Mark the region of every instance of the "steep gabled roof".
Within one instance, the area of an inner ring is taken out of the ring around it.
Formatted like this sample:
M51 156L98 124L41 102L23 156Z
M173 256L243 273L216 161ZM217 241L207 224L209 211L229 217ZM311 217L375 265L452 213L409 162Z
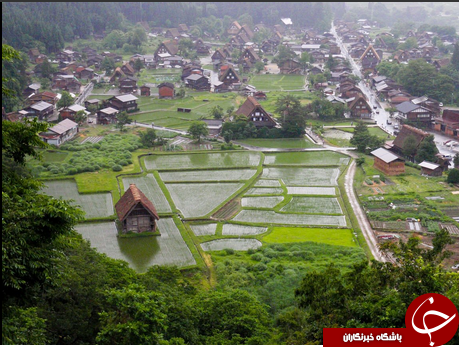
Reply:
M118 202L116 203L115 208L119 220L122 221L128 216L129 212L133 210L139 203L146 209L148 210L155 219L159 220L159 217L155 207L151 201L137 188L135 184L130 184L129 188L126 191Z
M401 129L400 132L394 140L393 145L398 148L402 150L405 139L412 134L416 140L416 148L421 143L423 139L429 135L429 134L425 132L420 129L404 124Z

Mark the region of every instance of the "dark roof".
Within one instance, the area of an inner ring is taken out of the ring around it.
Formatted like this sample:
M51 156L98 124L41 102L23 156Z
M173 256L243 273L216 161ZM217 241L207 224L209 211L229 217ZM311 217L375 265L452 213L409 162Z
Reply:
M127 217L130 211L139 203L152 214L152 216L159 220L159 216L158 215L155 207L151 201L137 188L135 184L130 184L129 188L126 191L119 201L116 203L115 208L119 220L122 221Z
M410 101L406 101L396 106L397 110L398 111L406 114L414 110L419 108L423 108L422 106L415 104Z
M395 145L393 146L398 148L403 149L403 145L405 140L408 136L413 135L416 140L416 146L420 146L419 145L424 138L429 135L429 134L420 129L404 124L401 129L400 132L394 140L393 144Z
M446 123L451 124L459 124L459 112L458 110L448 109L444 109L443 112L442 116L442 120Z

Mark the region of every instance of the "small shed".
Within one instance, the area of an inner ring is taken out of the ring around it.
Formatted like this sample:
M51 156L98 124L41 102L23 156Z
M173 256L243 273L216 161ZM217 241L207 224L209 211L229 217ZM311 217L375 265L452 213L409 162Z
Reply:
M175 94L174 84L168 82L164 82L160 84L159 83L158 88L159 98L161 99L168 98L166 99L170 99L174 98Z
M421 175L432 176L441 176L443 171L441 165L434 163L426 161L424 161L419 164L421 168Z
M155 85L150 83L146 83L140 87L140 92L141 96L151 96L151 87L152 89Z
M157 229L157 221L159 217L155 207L151 201L145 196L141 190L137 188L135 184L130 184L129 187L117 203L116 203L115 208L118 218L122 226L122 233L133 232L137 233L144 232L155 232Z
M390 151L383 148L379 148L371 152L374 157L374 167L382 172L387 175L396 175L401 174L405 172L405 160L399 157L395 154Z

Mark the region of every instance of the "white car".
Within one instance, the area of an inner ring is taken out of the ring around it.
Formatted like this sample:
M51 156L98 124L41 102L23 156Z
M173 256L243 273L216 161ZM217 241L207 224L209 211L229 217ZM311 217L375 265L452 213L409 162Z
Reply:
M452 268L453 269L459 269L459 264L455 264L457 265L453 265Z

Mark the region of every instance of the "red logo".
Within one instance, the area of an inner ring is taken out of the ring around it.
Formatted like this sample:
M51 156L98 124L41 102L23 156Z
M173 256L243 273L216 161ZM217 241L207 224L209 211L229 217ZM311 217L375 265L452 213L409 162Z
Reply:
M427 347L440 346L448 342L455 334L458 328L459 322L459 317L458 312L454 304L447 298L440 294L430 293L419 296L411 303L406 313L405 318L406 329L410 331L410 335L416 338L417 347L429 346Z

